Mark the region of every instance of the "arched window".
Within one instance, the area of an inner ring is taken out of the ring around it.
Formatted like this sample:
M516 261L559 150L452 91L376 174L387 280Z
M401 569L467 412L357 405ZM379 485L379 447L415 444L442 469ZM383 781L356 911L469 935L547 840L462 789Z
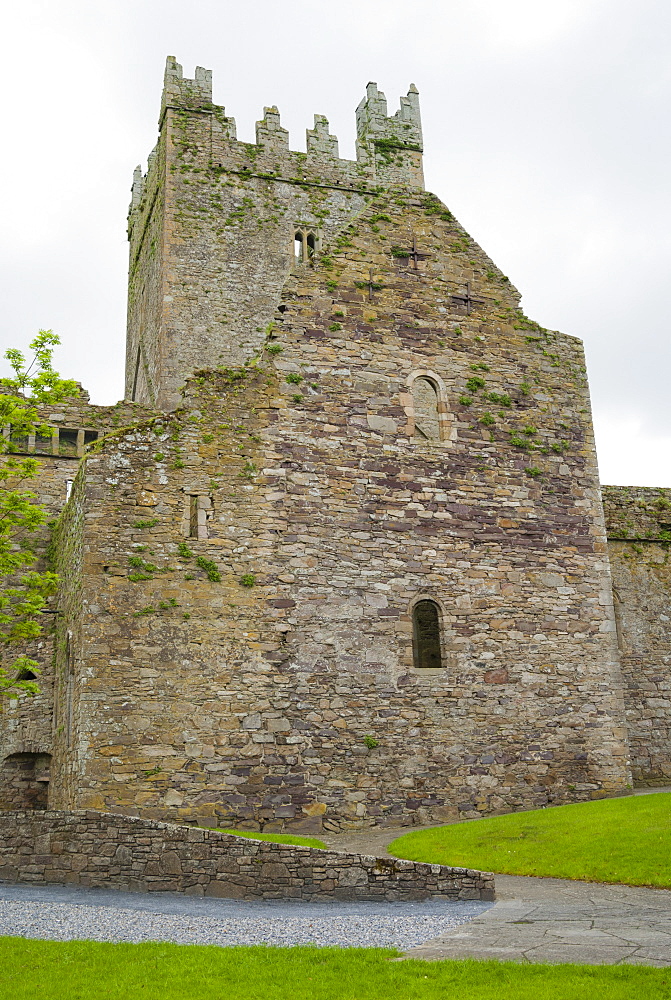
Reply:
M296 264L308 263L312 265L318 248L318 234L315 230L307 229L296 229L294 235L294 260Z
M412 615L413 623L413 657L415 669L434 669L442 667L439 607L434 601L427 599L422 599L415 604Z
M422 440L440 440L440 431L438 409L438 395L436 386L427 377L417 377L412 384L412 390L414 409L414 438Z

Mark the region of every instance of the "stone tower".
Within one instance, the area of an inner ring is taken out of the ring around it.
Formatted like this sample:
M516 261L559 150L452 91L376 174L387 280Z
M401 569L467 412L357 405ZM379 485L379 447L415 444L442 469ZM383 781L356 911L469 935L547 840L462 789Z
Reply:
M256 145L236 141L236 122L212 102L211 72L198 68L194 80L183 79L181 65L168 58L159 124L160 136L145 178L138 167L134 179L129 224L130 251L126 375L126 398L168 409L177 404L185 376L202 367L242 364L261 348L268 323L274 318L281 291L295 261L295 234L305 241L305 255L331 243L378 189L395 183L422 190L422 137L417 90L412 86L394 117L388 117L385 97L372 82L357 111L357 162L338 159L338 140L330 134L326 117L315 115L314 129L306 131L307 153L289 151L289 138L276 107L265 108L263 120L256 123Z

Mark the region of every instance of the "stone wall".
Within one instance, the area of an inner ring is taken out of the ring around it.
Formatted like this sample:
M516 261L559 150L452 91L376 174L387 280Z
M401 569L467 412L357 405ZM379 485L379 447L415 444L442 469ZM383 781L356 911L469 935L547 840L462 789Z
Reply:
M157 891L181 892L190 895L243 899L350 900L494 899L494 875L477 871L301 847L245 839L213 831L92 812L17 812L0 814L0 881L66 884L144 892Z
M627 719L634 781L639 785L671 785L671 519L671 489L603 486L604 509L606 513L618 635L624 676Z
M49 435L36 442L34 434L27 437L18 452L36 458L39 462L38 477L29 484L49 518L49 524L34 534L35 550L40 558L37 568L45 567L49 560L50 529L65 507L68 491L74 490L82 455L89 449L84 443L86 431L91 439L95 434L99 437L135 422L148 412L140 405L122 402L112 406L96 406L89 403L84 390L80 396L40 410L39 419L52 429L53 448L49 454ZM54 621L64 621L57 613L57 600L51 599L47 612L42 617L43 634L25 652L40 664L39 692L35 697L0 698L0 802L12 794L9 784L11 768L3 769L2 762L12 755L38 755L52 752L54 730L63 720L54 721ZM66 543L61 562L62 578L67 588L72 584L76 564L70 558L70 543ZM48 781L44 781L44 768L40 768L40 796L45 797ZM62 626L59 642L66 644L68 627Z
M86 462L81 525L83 561L77 660L76 741L55 754L53 807L86 808L248 829L333 830L367 825L439 822L620 793L630 782L612 595L581 342L538 326L518 311L516 294L473 241L464 242L448 210L422 191L379 193L315 267L296 268L287 282L261 354L239 369L201 370L188 383L183 408L107 439ZM412 664L412 608L423 597L440 608L441 668L424 670ZM437 399L433 438L417 428L415 382L421 377Z

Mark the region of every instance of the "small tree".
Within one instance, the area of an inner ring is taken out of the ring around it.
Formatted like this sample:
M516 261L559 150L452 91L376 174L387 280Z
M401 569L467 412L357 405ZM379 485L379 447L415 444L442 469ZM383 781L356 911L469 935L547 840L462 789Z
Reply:
M51 331L41 330L29 346L33 356L27 361L19 350L9 349L5 355L13 372L12 377L0 378L0 429L11 426L11 436L0 435L0 697L22 693L33 695L40 689L31 675L39 675L39 663L18 650L39 638L42 630L39 617L49 595L54 592L57 580L55 573L33 569L38 557L35 551L35 532L46 522L47 514L36 500L36 495L27 488L27 483L38 475L39 464L34 458L14 456L13 438L37 432L48 433L39 420L38 406L56 403L78 394L80 386L74 381L61 379L52 366L53 348L61 342Z

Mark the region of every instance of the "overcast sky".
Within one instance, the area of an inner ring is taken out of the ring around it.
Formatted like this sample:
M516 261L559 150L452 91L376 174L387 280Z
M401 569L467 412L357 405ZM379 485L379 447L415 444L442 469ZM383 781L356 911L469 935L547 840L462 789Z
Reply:
M95 403L111 403L122 397L127 253L125 226L132 170L154 146L165 55L175 55L189 77L197 64L214 70L214 99L238 120L238 137L250 142L264 105L278 104L294 149L302 149L315 112L327 115L343 156L354 157L354 111L370 79L379 83L393 113L411 81L419 87L424 129L426 181L522 292L525 312L544 325L583 338L587 351L602 482L671 487L670 357L666 293L671 255L671 203L669 177L669 127L671 6L667 0L377 0L223 2L219 0L114 0L106 5L83 0L24 0L7 8L2 23L4 151L0 161L4 199L0 248L0 344L24 347L39 327L52 327L63 340L56 362L62 373L83 381Z

